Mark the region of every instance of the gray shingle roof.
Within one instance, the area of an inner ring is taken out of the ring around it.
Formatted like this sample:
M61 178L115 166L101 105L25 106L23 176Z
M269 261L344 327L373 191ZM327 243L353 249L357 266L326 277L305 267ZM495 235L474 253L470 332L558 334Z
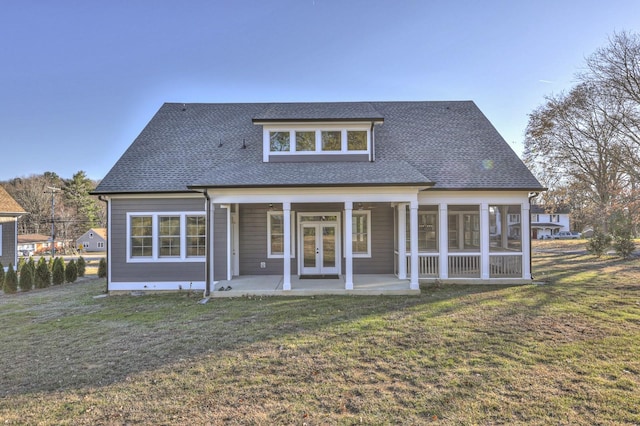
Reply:
M345 120L382 120L383 116L377 111L371 103L367 102L346 102L338 103L334 102L332 103L285 103L271 104L256 116L254 118L255 121L293 121L302 120L319 121L324 120L328 121Z
M93 193L118 193L187 191L189 186L245 187L255 186L382 185L419 184L432 185L437 189L503 189L542 190L540 184L473 102L468 101L437 102L262 103L242 104L164 104L141 133L100 183ZM262 163L262 127L252 121L266 120L322 119L331 120L363 119L378 120L384 118L384 123L375 127L375 162L306 162Z

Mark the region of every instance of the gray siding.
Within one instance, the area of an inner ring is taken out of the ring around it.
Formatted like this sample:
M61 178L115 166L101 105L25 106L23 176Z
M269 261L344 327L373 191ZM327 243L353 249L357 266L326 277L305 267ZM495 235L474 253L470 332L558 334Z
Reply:
M226 280L227 276L227 209L220 208L220 205L215 205L214 216L214 245L213 249L214 263L214 269L213 280Z
M267 213L269 209L268 204L242 204L240 208L239 221L239 246L240 257L239 261L240 275L281 275L283 270L283 259L267 259ZM372 206L371 212L372 230L371 240L372 258L354 258L354 274L392 274L394 258L393 253L394 246L393 241L394 234L393 225L394 221L393 210L388 203L380 203L376 204L364 203L368 206ZM293 203L292 210L297 213L304 212L339 212L343 221L344 207L343 203L320 204L303 204ZM296 275L298 258L297 247L297 234L293 246L297 257L291 260L291 273ZM344 253L342 253L342 273L345 273L345 264ZM297 217L294 217L294 224L297 233ZM260 268L260 262L265 262L266 268ZM275 209L280 210L281 206L276 204ZM341 252L345 242L341 241ZM341 223L342 233L345 225Z
M126 258L127 233L126 226L126 213L131 212L150 212L154 213L167 212L200 211L204 212L205 199L190 198L188 199L131 199L123 200L115 199L111 201L111 221L110 225L112 238L111 245L111 256L109 260L111 264L111 275L110 280L114 282L163 282L179 281L183 282L198 281L205 281L205 262L165 262L127 263Z
M269 209L268 204L244 204L240 206L239 219L239 249L240 253L239 264L239 271L240 275L281 275L283 272L283 259L271 259L267 258L268 254L267 247L267 213ZM292 273L295 273L295 261L292 260ZM265 262L266 268L260 268L261 262Z
M372 258L354 258L353 268L355 274L394 274L394 215L393 210L388 203L369 204L365 203L366 206L374 206L371 210L371 252Z
M16 256L16 237L15 233L16 229L16 218L10 217L0 217L0 225L2 228L2 241L0 242L2 245L2 256L0 256L0 261L5 268L11 263L15 270Z

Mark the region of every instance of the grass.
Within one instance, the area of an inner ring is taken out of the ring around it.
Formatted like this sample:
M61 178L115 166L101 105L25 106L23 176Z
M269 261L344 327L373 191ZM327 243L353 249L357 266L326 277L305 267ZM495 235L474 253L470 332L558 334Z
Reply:
M421 296L393 297L288 297L217 299L198 305L199 294L185 293L95 298L104 288L104 281L95 279L32 292L0 296L0 424L139 424L540 424L603 425L640 424L640 259L623 262L612 257L595 258L575 250L574 242L547 241L556 245L534 255L534 274L544 285L506 286L469 286L423 285Z

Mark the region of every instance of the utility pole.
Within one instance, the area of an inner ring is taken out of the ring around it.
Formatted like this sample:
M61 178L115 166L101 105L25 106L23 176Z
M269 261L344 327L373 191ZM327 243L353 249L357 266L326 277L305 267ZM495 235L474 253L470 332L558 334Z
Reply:
M55 198L54 196L56 192L60 190L60 188L54 187L47 187L48 191L43 191L46 193L51 193L51 242L52 244L51 255L53 259L55 256Z

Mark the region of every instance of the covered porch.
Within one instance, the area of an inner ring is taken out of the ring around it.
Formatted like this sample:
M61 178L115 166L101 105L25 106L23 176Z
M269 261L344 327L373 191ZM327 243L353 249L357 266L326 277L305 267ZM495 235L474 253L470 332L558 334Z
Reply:
M314 278L306 279L295 275L291 277L291 289L284 290L284 275L263 275L237 276L230 280L215 281L210 297L275 296L298 296L321 295L419 295L420 289L412 289L408 279L399 279L396 275L370 274L353 274L353 289L346 289L344 275L337 278Z

